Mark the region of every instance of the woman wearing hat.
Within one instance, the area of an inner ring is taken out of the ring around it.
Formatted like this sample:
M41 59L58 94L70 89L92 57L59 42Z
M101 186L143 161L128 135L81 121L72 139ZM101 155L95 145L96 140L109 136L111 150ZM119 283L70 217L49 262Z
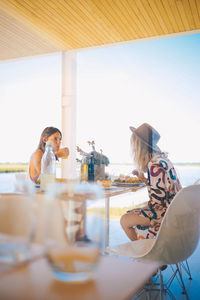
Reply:
M134 170L133 174L143 179L147 186L149 197L148 205L140 209L133 209L122 216L120 222L123 229L131 241L143 238L155 238L158 232L161 223L165 213L176 193L182 188L173 165L165 153L161 152L157 144L160 138L160 134L152 127L149 124L145 123L137 128L131 127L130 128L132 132L131 141L131 146L135 162L139 170ZM147 178L143 175L147 172Z

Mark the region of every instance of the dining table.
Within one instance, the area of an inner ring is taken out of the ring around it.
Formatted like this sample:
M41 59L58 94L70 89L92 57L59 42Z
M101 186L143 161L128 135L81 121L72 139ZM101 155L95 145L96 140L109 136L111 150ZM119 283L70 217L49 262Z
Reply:
M160 265L158 262L142 262L132 261L106 255L102 255L92 278L85 282L79 282L73 283L56 280L46 258L44 253L38 253L27 261L6 269L7 268L2 269L0 264L0 299L5 300L74 300L125 300L131 299L133 295L137 294L143 287L157 270Z
M145 187L145 184L141 183L139 184L133 184L113 185L107 188L103 188L104 193L105 205L105 244L104 246L105 250L108 246L109 248L110 230L110 201L113 197L129 193L134 193L140 190ZM41 240L41 227L43 226L42 221L43 216L42 215L42 210L44 205L45 197L45 192L41 192L37 185L37 187L35 188L35 192L36 198L38 209L37 207L38 229L36 235L36 242L40 242ZM3 196L15 195L16 199L19 197L24 193L20 190L21 191L16 191L12 193L4 193L0 194L0 198ZM65 181L63 180L58 182L66 182L67 182L65 178Z
M90 300L116 300L129 299L138 292L157 270L160 266L160 262L148 262L134 261L127 258L118 257L108 254L102 253L93 278L88 281L80 283L68 283L56 280L51 269L44 251L42 250L41 237L41 232L38 230L33 246L33 250L28 260L10 267L0 263L0 299L7 300L13 299L16 300L23 300L27 299L34 300L60 300L65 299ZM135 192L143 187L143 185L132 187L115 187L104 190L105 202L106 242L108 247L109 239L109 224L110 218L109 214L110 198L119 195L131 192ZM37 202L41 205L45 199L44 193L36 193ZM7 196L14 194L0 194L0 201ZM15 198L21 197L21 193L16 193ZM41 206L39 206L38 212L41 212Z

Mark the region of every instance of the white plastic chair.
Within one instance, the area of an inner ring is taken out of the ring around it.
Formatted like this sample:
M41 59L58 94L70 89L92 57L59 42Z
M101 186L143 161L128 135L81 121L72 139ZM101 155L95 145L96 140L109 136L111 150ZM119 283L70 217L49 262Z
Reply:
M185 271L188 276L188 279L191 280L192 280L192 275L190 269L189 264L187 260L183 261L185 262L180 263L180 268L182 272L182 270ZM199 179L195 181L194 184L195 185L196 185L200 184L200 179ZM173 266L171 266L171 267L173 271Z
M192 277L188 261L186 259L184 262L180 263L180 269L181 269L186 272L186 273L188 276L189 280L192 280ZM199 179L195 181L194 184L195 185L200 184L200 179ZM172 268L173 270L173 267Z
M184 188L175 196L168 209L163 219L156 239L139 240L115 246L112 248L107 248L105 252L121 256L127 256L138 260L147 261L156 261L160 262L160 265L170 264L175 264L177 268L176 271L179 275L183 289L188 299L188 297L179 267L179 263L184 261L192 255L198 245L200 229L200 185L193 185ZM173 296L170 291L168 286L164 286L162 276L160 271L160 284L161 294L167 293Z

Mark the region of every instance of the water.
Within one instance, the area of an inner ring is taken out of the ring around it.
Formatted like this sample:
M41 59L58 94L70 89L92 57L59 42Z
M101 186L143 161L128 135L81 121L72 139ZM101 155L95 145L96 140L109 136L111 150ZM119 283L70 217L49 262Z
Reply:
M41 174L40 176L41 186L40 184L41 191L45 191L46 190L48 185L55 182L55 174L50 174L46 173L48 174Z
M69 282L79 282L88 280L93 278L94 272L99 260L100 252L98 248L92 247L87 245L84 247L79 247L81 248L76 247L66 248L57 250L56 247L47 253L47 257L48 259L54 275L56 279Z
M186 165L182 166L178 165L175 165L176 170L180 179L182 186L186 186L194 184L194 182L200 178L200 166L196 165L192 166ZM24 174L25 176L25 173L0 173L0 193L7 193L12 192L15 190L15 186L16 178L19 174ZM106 169L105 171L112 176L118 176L121 174L130 175L132 171L134 168L132 165L110 164ZM56 175L59 179L61 173L60 169L56 169ZM79 169L78 172L79 174Z

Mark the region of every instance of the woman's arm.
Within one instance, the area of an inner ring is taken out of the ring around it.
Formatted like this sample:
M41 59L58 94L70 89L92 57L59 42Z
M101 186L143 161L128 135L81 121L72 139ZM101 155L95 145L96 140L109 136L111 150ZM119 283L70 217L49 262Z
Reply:
M57 158L68 158L69 154L69 149L66 147L62 148L60 148L55 154Z
M37 181L39 178L41 171L41 158L42 160L43 152L40 150L36 150L32 155L30 160L29 167L29 175L32 181L37 182Z
M138 179L140 179L147 185L148 180L145 176L143 172L139 172L139 171L135 169L135 170L132 171L132 174L138 177Z

